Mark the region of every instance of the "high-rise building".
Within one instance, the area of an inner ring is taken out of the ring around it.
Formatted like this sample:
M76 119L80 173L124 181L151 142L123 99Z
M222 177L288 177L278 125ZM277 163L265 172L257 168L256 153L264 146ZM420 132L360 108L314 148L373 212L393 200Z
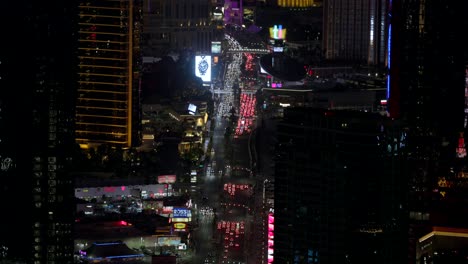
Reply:
M274 204L275 223L274 236L274 263L403 263L406 258L405 188L406 172L406 134L403 125L379 114L354 111L305 108L285 108L283 120L279 123L277 131L278 146L276 150Z
M385 67L388 35L387 24L388 4L389 0L324 0L323 3L324 18L323 23L323 49L325 54L325 58L329 60L342 61L366 64Z
M142 14L142 0L105 0L101 1L93 0L79 0L79 26L78 33L79 39L78 56L79 60L78 81L78 89L76 107L76 141L83 148L104 144L126 148L137 146L141 143L140 90L140 72L141 66L140 41Z
M144 11L144 24L143 31L144 35L143 42L143 55L150 57L158 57L166 55L172 51L188 50L207 54L211 52L211 41L216 30L216 23L211 23L212 13L215 9L212 10L212 3L208 0L145 0L143 9Z
M443 182L463 182L466 169L466 154L465 143L467 113L466 72L467 61L464 31L467 26L466 12L467 8L467 1L422 0L417 1L404 0L390 2L389 11L389 37L390 48L387 55L389 71L388 83L389 113L391 117L404 120L408 125L408 150L411 161L411 172L409 180L409 201L408 208L410 221L408 255L409 263L416 263L416 241L427 232L427 228L439 224L441 217L445 216L443 226L449 227L456 222L458 217L449 216L447 211L442 214L436 212L436 207L447 207L451 203L450 208L464 208L463 199L454 198L452 194L461 192L462 185L450 185ZM443 190L449 186L451 190Z
M468 258L468 229L434 226L428 233L418 239L417 246L416 263L431 263L436 264L441 263L449 263L458 264L465 263Z
M74 137L74 103L76 87L76 39L77 5L76 1L13 1L0 8L0 27L5 36L16 36L14 41L4 41L0 50L0 200L2 211L0 230L0 263L32 263L36 264L51 263L73 263L73 251L74 195L72 179L69 173L75 146Z
M224 5L224 24L232 24L240 26L242 26L244 22L243 23L244 17L244 13L243 0L225 0Z

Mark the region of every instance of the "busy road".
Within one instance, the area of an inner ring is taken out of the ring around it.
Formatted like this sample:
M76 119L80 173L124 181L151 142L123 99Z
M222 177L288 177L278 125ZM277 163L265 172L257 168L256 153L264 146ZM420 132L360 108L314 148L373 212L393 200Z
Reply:
M211 155L205 162L203 180L199 186L198 201L198 220L193 234L195 243L195 256L192 263L254 263L251 241L253 232L255 203L256 199L251 199L255 193L255 176L252 170L252 156L250 143L256 120L255 108L256 102L255 91L251 89L240 89L240 93L236 94L235 89L239 89L239 80L243 79L242 75L246 70L240 68L251 55L240 52L238 53L227 53L225 59L225 68L222 80L216 83L222 84L214 87L213 92L215 100L215 115L211 120L214 124L211 134L212 148ZM243 49L232 36L226 35L226 40L231 49Z

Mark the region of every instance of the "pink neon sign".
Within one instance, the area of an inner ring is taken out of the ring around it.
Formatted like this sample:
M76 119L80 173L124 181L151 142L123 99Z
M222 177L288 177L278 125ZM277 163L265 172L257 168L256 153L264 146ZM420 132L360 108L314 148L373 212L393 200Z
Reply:
M272 213L268 214L268 242L267 240L268 246L268 263L272 263L274 260L274 217Z

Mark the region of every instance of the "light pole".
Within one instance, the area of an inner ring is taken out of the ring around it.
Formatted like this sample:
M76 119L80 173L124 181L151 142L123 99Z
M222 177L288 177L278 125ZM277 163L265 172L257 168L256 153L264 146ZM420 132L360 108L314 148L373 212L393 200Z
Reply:
M264 206L266 202L266 183L270 181L267 179L266 178L263 182L263 187L262 198L262 202Z

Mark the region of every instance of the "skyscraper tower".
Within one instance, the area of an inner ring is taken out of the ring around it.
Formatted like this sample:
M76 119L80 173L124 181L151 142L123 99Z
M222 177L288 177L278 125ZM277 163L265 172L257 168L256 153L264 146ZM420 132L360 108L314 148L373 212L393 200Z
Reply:
M438 185L439 179L451 182L450 177L459 177L466 168L466 150L464 145L466 132L466 73L466 47L464 39L464 31L467 26L466 11L468 10L466 1L423 0L417 1L403 0L399 1L390 1L389 10L390 49L388 55L389 74L388 81L389 113L391 117L404 120L408 127L408 148L412 171L409 181L409 202L408 207L410 223L409 230L409 263L415 263L415 245L418 239L430 229L432 224L438 224L435 218L435 205L446 193L439 192L439 188L446 188ZM444 224L450 224L453 220L448 219Z
M144 12L144 37L143 50L144 56L155 57L159 57L167 55L171 51L190 50L194 52L207 53L211 52L211 42L216 34L216 23L211 22L212 11L211 8L213 1L205 0L146 0L143 8Z
M0 199L2 216L0 227L0 263L73 263L73 252L74 194L72 180L68 172L72 162L72 154L75 146L74 137L74 102L76 87L76 11L77 3L73 1L22 1L9 3L0 10L0 27L3 33L9 36L16 36L15 41L4 41L0 53Z
M323 48L325 52L326 59L333 60L360 63L384 67L385 63L385 56L387 48L387 14L388 0L324 0L323 8L324 12Z
M79 60L78 81L78 89L76 107L76 141L83 148L104 144L126 148L139 145L141 141L140 128L140 70L141 64L140 47L141 21L141 1L137 0L105 0L101 1L93 0L79 0L79 39L78 56Z
M276 150L274 204L275 223L274 232L274 263L403 263L406 257L406 224L404 211L406 184L406 133L402 124L375 113L342 110L332 111L324 109L300 108L285 108L283 120L279 123L277 132L278 146Z

